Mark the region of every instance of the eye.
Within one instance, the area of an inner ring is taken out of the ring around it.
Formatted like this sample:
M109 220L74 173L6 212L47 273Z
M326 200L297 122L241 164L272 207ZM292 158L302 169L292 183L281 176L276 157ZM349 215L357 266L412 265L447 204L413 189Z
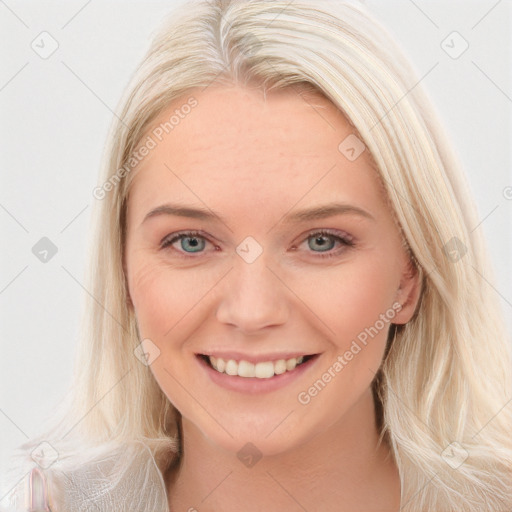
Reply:
M349 248L354 247L355 244L353 239L349 234L342 232L327 230L322 230L309 233L303 243L308 241L308 247L321 258L325 258L337 256ZM186 255L191 254L204 252L208 239L197 231L186 231L179 233L173 233L162 240L160 247L162 249L172 246L177 242L181 242L181 248L174 248L180 253L184 253L184 257L189 257ZM337 243L339 244L338 249L334 251L332 250Z
M186 231L188 232L175 233L165 238L161 243L160 248L163 249L173 245L176 241L181 241L181 250L187 254L191 254L201 252L204 248L206 244L206 238L196 231Z
M321 258L327 258L337 256L348 248L355 247L354 239L349 234L336 231L326 230L321 230L309 234L306 239L308 243L308 247L316 253L326 253L317 255ZM341 244L336 251L332 250L336 243Z

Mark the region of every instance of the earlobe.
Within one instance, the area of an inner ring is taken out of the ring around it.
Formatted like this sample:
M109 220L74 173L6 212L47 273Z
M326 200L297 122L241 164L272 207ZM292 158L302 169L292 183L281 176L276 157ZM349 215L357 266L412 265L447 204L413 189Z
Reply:
M400 285L397 291L396 298L395 300L402 306L394 318L393 323L398 324L406 324L413 317L418 305L422 290L422 285L421 272L410 260L402 276Z

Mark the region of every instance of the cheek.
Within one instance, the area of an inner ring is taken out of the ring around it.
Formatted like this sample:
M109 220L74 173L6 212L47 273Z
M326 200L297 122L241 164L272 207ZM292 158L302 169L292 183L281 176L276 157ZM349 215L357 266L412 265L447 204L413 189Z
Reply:
M141 339L148 339L158 347L159 354L150 366L152 374L162 390L173 404L180 410L187 410L187 396L178 382L187 382L187 376L191 374L190 361L183 359L180 354L183 344L183 340L187 338L190 328L187 323L187 317L204 292L196 287L201 286L193 276L193 273L185 275L149 257L141 257L138 262L134 257L132 267L128 267L128 279Z
M385 260L375 254L354 259L345 265L341 265L327 273L317 273L314 287L310 286L308 294L304 280L303 297L308 306L322 321L324 338L330 342L332 349L327 351L321 366L298 397L299 403L308 407L304 410L315 416L314 411L323 417L323 427L334 424L342 414L350 409L369 388L382 362L390 326L396 313L392 306L398 285L396 267L391 259Z
M385 347L388 330L395 315L395 311L392 307L399 283L395 265L391 259L384 260L376 253L355 258L345 264L334 267L328 271L324 270L301 280L299 295L322 324L325 338L329 340L333 346L333 353L337 355L347 355L344 359L348 362L357 360L357 364L349 363L353 367L366 366L378 370Z
M195 285L183 279L178 272L172 272L167 268L154 262L134 260L133 266L128 268L130 293L136 314L141 336L146 337L158 342L186 312L185 305L189 303Z
M312 304L331 329L338 333L345 325L359 325L364 328L369 321L373 324L378 317L392 306L398 287L399 280L395 276L393 270L369 259L365 261L354 261L352 265L340 266L328 273L318 274L313 286L310 285L310 291L304 293L305 297L309 297L308 302Z
M198 268L182 269L175 269L168 262L142 253L132 258L131 264L128 268L128 279L131 298L134 306L141 337L149 338L164 349L168 347L171 340L179 338L185 339L188 332L193 326L195 318L202 313L208 302L208 292L220 278L216 273L211 271L201 272Z

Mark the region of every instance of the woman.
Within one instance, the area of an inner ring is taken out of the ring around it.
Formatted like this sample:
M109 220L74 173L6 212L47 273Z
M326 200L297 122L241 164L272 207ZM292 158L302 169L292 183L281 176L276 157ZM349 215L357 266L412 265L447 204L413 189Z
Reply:
M512 508L511 354L496 298L481 276L490 272L477 221L464 180L416 79L389 36L360 8L336 1L206 1L193 2L164 25L128 87L111 132L104 171L94 195L97 200L89 301L73 390L55 427L21 447L12 499L13 510L24 510L23 495L33 496L32 508L58 510L223 510L422 511L504 511Z

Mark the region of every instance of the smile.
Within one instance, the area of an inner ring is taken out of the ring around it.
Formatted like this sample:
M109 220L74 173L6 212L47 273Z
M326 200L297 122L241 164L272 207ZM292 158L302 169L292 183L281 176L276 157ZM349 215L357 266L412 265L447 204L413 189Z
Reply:
M305 361L305 357L301 356L297 358L281 359L274 361L267 361L259 362L255 364L244 360L237 361L233 359L226 360L219 357L209 356L205 356L211 367L220 373L224 373L231 376L237 376L247 378L254 378L267 379L293 370Z
M269 354L265 355L253 356L234 353L208 355L197 353L196 358L200 366L212 382L228 390L244 393L255 394L270 392L291 384L313 366L319 358L320 354L301 354L294 353L282 354L273 356Z

